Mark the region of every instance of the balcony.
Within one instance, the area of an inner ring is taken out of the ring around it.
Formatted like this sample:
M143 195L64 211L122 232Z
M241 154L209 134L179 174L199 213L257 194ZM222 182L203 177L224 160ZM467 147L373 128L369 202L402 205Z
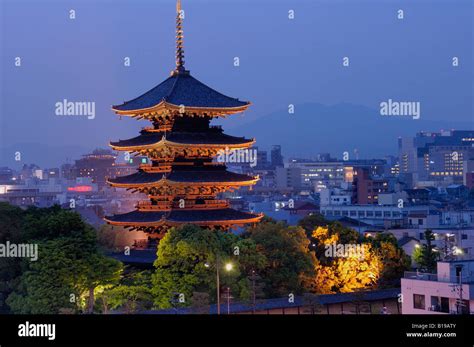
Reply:
M188 200L187 202L185 199L184 206L178 201L160 201L153 203L150 201L142 201L138 202L137 207L140 211L168 211L172 209L218 209L229 208L229 204L227 200L206 200L197 204L196 201Z
M171 165L164 165L154 166L151 164L141 164L139 167L139 169L149 173L166 173L171 171Z

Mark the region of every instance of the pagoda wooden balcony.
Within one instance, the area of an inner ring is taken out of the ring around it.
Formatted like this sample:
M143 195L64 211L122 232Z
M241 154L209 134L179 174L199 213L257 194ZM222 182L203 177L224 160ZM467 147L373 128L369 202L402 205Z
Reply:
M168 211L172 209L191 209L195 210L200 209L221 209L230 207L228 200L205 200L204 203L197 203L191 200L186 200L182 208L179 201L172 201L174 202L166 201L160 201L153 203L150 201L139 201L136 207L141 211Z
M141 164L139 167L139 169L149 173L167 173L171 171L171 165L164 165L154 166L151 164Z
M171 131L172 129L172 123L164 123L162 124L161 124L156 128L152 126L142 127L142 130L148 132L158 132Z

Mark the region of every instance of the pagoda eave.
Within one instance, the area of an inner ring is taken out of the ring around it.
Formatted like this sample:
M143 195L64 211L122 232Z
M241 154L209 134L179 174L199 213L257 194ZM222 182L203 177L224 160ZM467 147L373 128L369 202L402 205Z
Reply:
M219 186L234 187L238 187L251 186L256 184L259 178L257 177L249 181L229 182L178 182L166 179L161 179L157 181L152 182L140 183L117 183L107 179L106 182L112 186L118 188L134 188L138 189L141 187L158 187L163 186L178 187L201 186L210 186L215 187Z
M129 221L120 221L112 220L104 216L104 221L111 225L117 226L128 227L174 227L179 226L185 224L191 224L198 225L203 227L210 226L220 226L224 225L241 226L254 223L258 223L263 217L263 213L253 214L247 213L252 216L248 218L238 219L232 219L210 220L180 220L180 221L169 219L164 216L158 220L154 221L141 221L137 220Z
M185 114L193 116L199 116L203 117L207 116L214 117L224 117L228 115L240 113L244 112L252 103L247 101L245 105L236 107L201 107L182 105L177 105L164 101L163 101L156 105L148 108L129 110L122 110L115 108L119 106L112 106L112 110L118 115L123 116L129 116L133 118L137 117L142 118L146 118L165 115L169 114L171 112L176 116L184 116Z
M145 145L123 146L114 145L111 141L108 145L113 149L118 151L137 152L142 152L145 150L156 150L164 148L189 149L206 149L210 148L211 149L223 150L227 149L232 150L245 149L250 147L254 145L256 141L255 139L251 139L250 141L236 144L193 144L179 143L163 139L158 142L153 144Z

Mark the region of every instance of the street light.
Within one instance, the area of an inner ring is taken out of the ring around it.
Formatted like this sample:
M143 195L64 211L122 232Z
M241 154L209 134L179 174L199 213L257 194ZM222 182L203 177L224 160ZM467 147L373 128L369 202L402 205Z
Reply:
M217 314L220 315L220 272L219 270L221 265L220 260L218 256L216 256L216 261L215 265L216 269L216 281L217 301ZM229 262L224 265L224 269L228 272L230 272L233 268L233 263ZM206 268L210 268L210 264L208 263L203 264Z

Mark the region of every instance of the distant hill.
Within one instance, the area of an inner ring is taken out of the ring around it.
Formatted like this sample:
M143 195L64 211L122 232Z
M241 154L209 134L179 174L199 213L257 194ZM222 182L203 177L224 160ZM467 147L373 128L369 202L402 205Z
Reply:
M474 129L473 124L468 122L451 122L448 115L446 121L431 121L428 114L421 113L421 119L415 120L408 117L381 116L377 110L358 105L348 104L340 104L329 106L316 103L295 104L295 113L290 115L286 109L272 113L242 124L243 119L225 120L221 122L227 134L238 136L255 137L257 141L257 145L264 149L268 149L272 144L280 144L285 156L311 157L320 152L328 152L337 157L341 157L344 151L349 151L352 159L354 148L358 149L360 158L382 157L389 154L397 155L397 140L399 136L413 136L419 131L438 131L442 129ZM34 163L43 167L56 167L68 160L72 163L83 155L100 146L86 142L73 146L64 146L60 144L51 146L40 143L30 143L24 142L14 143L0 149L0 166L9 166L13 168L20 168L23 163ZM14 152L20 150L23 155L21 165L14 161ZM134 129L129 137L135 136Z
M59 143L58 146L50 146L38 143L17 143L0 149L0 166L7 166L16 169L20 169L25 164L36 164L43 168L59 167L59 166L67 161L73 164L75 159L80 159L82 155L89 153L94 148L89 148L87 143L82 146L61 146ZM21 162L16 162L14 155L18 150L21 154Z
M397 155L397 140L399 136L413 136L420 131L438 131L442 129L474 129L473 122L450 122L448 116L446 121L431 121L428 114L421 113L421 119L415 120L407 116L381 116L377 110L358 105L344 103L330 106L314 103L295 105L295 114L289 114L287 110L281 110L259 118L240 126L232 127L228 132L229 134L256 138L258 146L267 149L274 144L281 144L285 156L305 156L310 157L321 152L328 152L337 157L341 157L344 151L349 151L352 159L354 148L358 149L360 158L382 157L386 155Z

